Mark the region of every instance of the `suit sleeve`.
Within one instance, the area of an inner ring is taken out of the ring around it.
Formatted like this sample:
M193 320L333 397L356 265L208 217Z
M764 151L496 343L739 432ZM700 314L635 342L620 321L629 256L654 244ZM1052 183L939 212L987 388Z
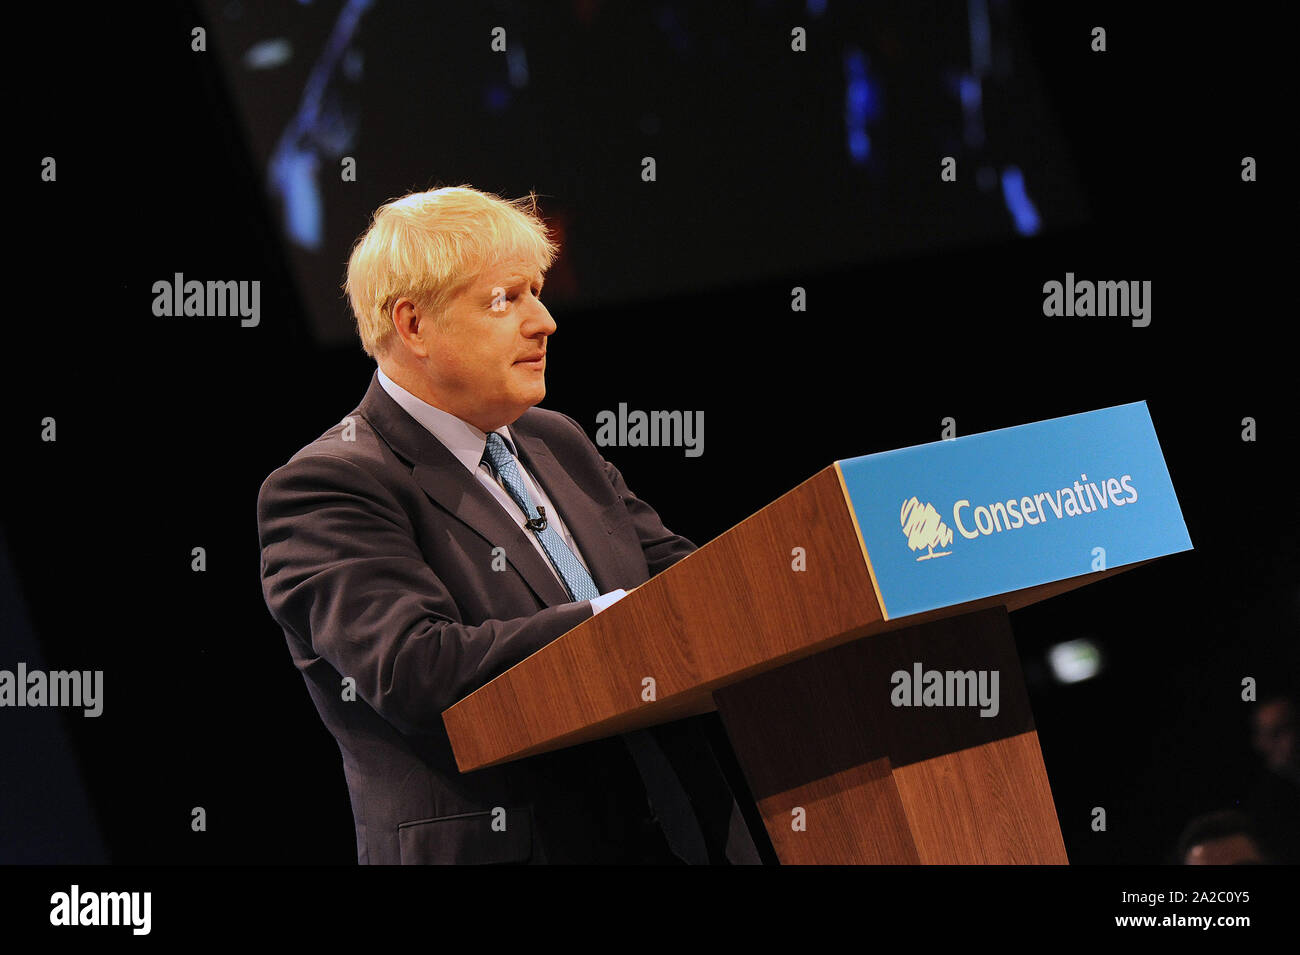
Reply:
M607 478L626 507L642 547L651 578L698 548L688 539L669 530L653 507L636 496L628 487L618 469L600 455L599 451L580 425L568 415L563 415L579 433L590 452L599 460Z
M559 604L526 617L464 625L452 596L421 554L405 512L383 484L359 465L336 455L308 455L291 462L270 475L259 493L258 514L263 592L272 616L345 677L355 679L357 694L393 725L409 735L442 731L442 711L592 615L589 601Z

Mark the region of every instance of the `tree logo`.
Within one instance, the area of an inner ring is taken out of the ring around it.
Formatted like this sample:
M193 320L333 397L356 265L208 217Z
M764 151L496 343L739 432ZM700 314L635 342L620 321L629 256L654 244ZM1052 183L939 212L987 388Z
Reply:
M949 547L954 539L953 532L941 519L939 514L930 502L922 505L915 496L903 503L900 515L900 523L910 549L916 551L925 548L927 552L917 557L918 561L950 555L950 550L935 552L934 547Z

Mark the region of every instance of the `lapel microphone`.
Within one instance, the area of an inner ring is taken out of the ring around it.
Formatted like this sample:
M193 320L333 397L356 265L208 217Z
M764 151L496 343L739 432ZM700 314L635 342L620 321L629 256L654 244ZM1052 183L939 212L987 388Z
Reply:
M547 520L545 516L545 507L539 505L537 509L540 517L527 520L525 525L528 529L539 532L547 528Z

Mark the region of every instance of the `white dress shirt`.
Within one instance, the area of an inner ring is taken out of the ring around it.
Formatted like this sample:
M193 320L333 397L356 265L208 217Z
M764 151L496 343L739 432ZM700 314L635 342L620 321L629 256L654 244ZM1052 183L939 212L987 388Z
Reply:
M426 429L462 463L493 496L512 518L533 545L562 586L563 581L541 544L538 535L525 528L528 517L510 495L483 458L486 445L486 433L450 413L429 404L397 385L379 368L378 381L391 398L418 423ZM533 480L518 455L517 447L506 425L496 430L516 460L517 470L535 505L545 508L547 520L590 574L590 569L556 508L539 485ZM626 591L621 588L590 600L594 614L599 612L625 595Z

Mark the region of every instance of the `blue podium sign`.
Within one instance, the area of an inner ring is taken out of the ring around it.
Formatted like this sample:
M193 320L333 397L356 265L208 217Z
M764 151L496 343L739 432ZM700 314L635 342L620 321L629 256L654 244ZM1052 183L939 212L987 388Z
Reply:
M1140 402L835 462L885 618L892 619L1193 549L1146 404Z

